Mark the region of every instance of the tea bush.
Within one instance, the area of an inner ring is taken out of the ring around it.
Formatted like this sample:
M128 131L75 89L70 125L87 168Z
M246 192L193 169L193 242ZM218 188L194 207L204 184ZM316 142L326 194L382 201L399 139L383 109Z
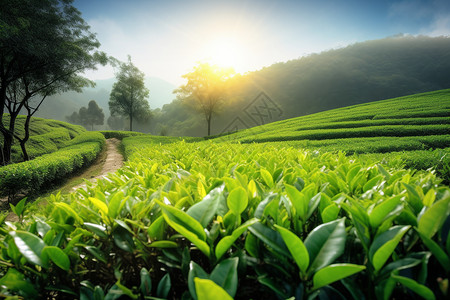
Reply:
M70 141L68 146L50 154L43 155L33 160L15 164L8 165L0 168L0 195L7 196L11 199L20 192L27 194L34 193L54 182L62 179L76 170L87 165L95 159L102 148L105 140L102 134L94 132L85 132Z
M149 143L137 146L132 139L146 140L137 136L123 140L129 160L122 169L93 185L66 196L59 194L51 196L46 207L35 207L33 213L25 214L21 222L2 222L0 233L1 295L38 298L116 299L120 297L135 299L209 299L213 297L223 299L318 299L399 299L410 298L443 299L448 293L450 242L449 229L450 189L442 184L433 172L421 172L400 168L396 162L377 163L369 157L362 160L339 153L335 154L301 150L273 144L190 143L180 142L169 144Z

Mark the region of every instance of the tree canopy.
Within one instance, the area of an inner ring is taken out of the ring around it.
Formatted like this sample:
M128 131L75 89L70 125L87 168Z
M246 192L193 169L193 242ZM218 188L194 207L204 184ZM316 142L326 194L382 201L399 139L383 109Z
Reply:
M105 54L96 50L100 44L77 9L73 7L71 0L0 0L0 55L0 131L3 136L2 163L9 163L11 147L14 138L15 120L20 111L25 108L29 117L35 113L47 96L64 91L73 90L80 91L83 86L93 85L90 81L78 74L89 69L95 69L97 64L108 62ZM2 122L5 109L10 113L10 120L8 126Z
M207 123L207 131L208 137L211 133L211 122L213 114L217 112L221 103L225 99L227 88L227 80L231 78L234 73L234 70L230 68L222 68L216 65L212 65L208 63L200 63L194 67L193 71L182 76L187 82L174 91L181 100L188 104L193 104L203 115Z
M89 126L92 131L95 125L104 125L104 117L103 109L99 107L95 100L91 100L88 104L88 107L81 107L78 112L74 112L69 116L66 117L67 121L74 124Z
M117 62L119 69L115 76L117 80L113 86L110 95L109 108L112 116L124 116L128 118L130 131L133 131L133 119L136 119L140 121L144 121L150 117L150 107L148 102L149 90L145 87L144 80L145 75L131 62L131 58L129 55L127 63Z

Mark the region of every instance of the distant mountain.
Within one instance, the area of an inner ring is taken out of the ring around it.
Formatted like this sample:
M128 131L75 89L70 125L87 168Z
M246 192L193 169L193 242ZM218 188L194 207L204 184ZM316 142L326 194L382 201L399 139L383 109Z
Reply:
M218 134L238 129L243 129L276 121L346 106L436 90L450 88L450 37L402 36L358 43L342 48L309 55L298 59L272 65L263 69L240 76L235 76L230 85L229 92L220 112L212 118L212 134ZM152 127L156 134L163 129L170 135L179 135L202 136L206 134L206 123L201 113L195 112L189 113L181 101L177 100L164 106L154 119Z
M95 81L96 85L94 88L87 88L81 93L69 92L53 96L45 100L40 109L36 115L38 117L66 121L65 117L80 109L81 107L86 106L90 100L95 100L103 110L106 118L110 115L108 106L109 96L113 85L116 80L115 78ZM176 86L160 78L154 77L145 77L145 86L150 90L149 101L151 109L161 108L165 104L169 103L175 98L172 92L176 87Z

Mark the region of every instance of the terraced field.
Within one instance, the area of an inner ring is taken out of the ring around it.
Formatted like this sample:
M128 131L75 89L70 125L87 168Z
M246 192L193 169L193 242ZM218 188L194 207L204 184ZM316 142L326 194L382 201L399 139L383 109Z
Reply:
M30 124L30 137L27 143L27 151L31 159L45 154L53 152L65 146L72 139L82 133L87 131L81 126L55 120L51 120L39 118L32 118ZM12 146L12 158L13 162L18 162L23 160L22 153L18 141ZM25 116L18 116L16 126L16 134L22 137L24 134L23 125L25 121ZM5 115L4 120L6 125L8 123L9 117ZM0 136L0 143L2 140L2 136Z
M330 150L341 150L349 153L386 152L404 150L421 150L450 147L450 90L441 90L433 92L420 94L351 106L300 117L272 123L216 138L215 141L234 141L244 143L253 143L289 141L288 145L304 148Z

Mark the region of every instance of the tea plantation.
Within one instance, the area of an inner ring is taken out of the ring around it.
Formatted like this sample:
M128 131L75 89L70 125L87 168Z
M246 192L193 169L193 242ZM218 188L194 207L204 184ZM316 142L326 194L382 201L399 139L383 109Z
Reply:
M403 299L446 299L449 293L448 282L450 271L450 189L435 171L406 168L403 156L384 152L409 150L410 159L431 167L439 156L442 171L448 168L450 91L446 90L340 109L275 123L207 141L137 135L124 138L122 143L127 162L123 168L92 185L68 195L56 194L49 197L47 206L17 204L20 222L0 222L0 292L3 297L78 299Z

